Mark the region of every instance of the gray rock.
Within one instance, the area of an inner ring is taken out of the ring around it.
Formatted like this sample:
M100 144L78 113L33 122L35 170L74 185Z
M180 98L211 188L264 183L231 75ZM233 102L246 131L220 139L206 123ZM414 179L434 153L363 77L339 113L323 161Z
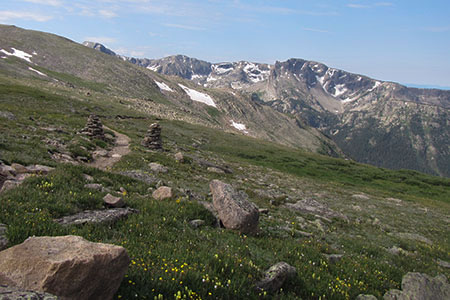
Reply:
M28 173L36 174L41 175L46 175L53 170L55 169L53 168L48 166L40 165L31 165L26 167L27 171L28 169Z
M158 163L153 162L149 164L150 169L154 172L159 173L166 173L168 172L168 168Z
M450 286L445 275L440 275L433 278L425 274L408 272L402 279L402 290L389 290L384 296L384 300L446 300L450 299Z
M328 254L330 255L325 255L325 256L331 264L332 263L336 263L340 261L345 256L342 254Z
M225 171L216 167L209 167L208 166L207 171L214 173L221 174L225 174Z
M10 190L20 185L21 183L20 181L14 180L8 180L4 181L2 186L0 190L0 193L2 193L6 191Z
M15 174L19 174L28 173L28 169L24 166L20 164L16 163L12 163L11 166L14 170L17 173Z
M77 225L89 223L113 223L133 213L138 213L138 210L130 208L113 208L115 209L97 210L85 211L74 215L68 216L55 220L55 222L65 226L72 225Z
M355 194L351 196L353 197L352 198L360 200L370 200L370 197L364 194Z
M247 199L247 195L244 193L235 191L232 186L218 180L213 180L210 184L210 188L213 198L213 204L214 208L217 212L219 218L225 228L241 231L241 233L252 233L256 231L258 227L259 217L259 212L258 207Z
M205 223L205 221L200 219L194 219L196 220L191 220L189 223L190 226L194 228L198 228L204 225Z
M15 120L16 118L16 117L13 113L6 111L0 111L0 118L4 118L10 120Z
M52 294L40 292L29 291L15 287L8 286L4 285L0 285L0 300L57 300L58 298Z
M303 213L307 213L315 215L317 214L323 216L327 218L336 218L348 221L348 217L343 214L335 211L329 208L324 204L318 202L318 201L311 199L307 198L294 203L296 204L288 203L283 206L289 209L295 210Z
M411 253L401 248L396 246L392 246L391 248L387 249L388 252L394 255L410 255Z
M138 170L134 170L130 171L123 171L119 173L122 175L127 176L134 179L141 181L148 184L152 184L157 182L157 179L147 174L142 171Z
M357 300L377 300L377 298L375 296L371 295L365 295L361 294L357 296L356 299Z
M7 248L9 242L6 235L7 235L7 226L5 224L1 224L0 222L0 251L6 248Z
M442 267L444 268L448 268L446 269L450 268L450 263L446 261L439 259L437 259L437 264Z
M421 242L432 246L433 242L427 238L421 235L414 233L391 233L388 235L391 235L397 237L401 239L406 239Z
M104 185L96 183L89 183L91 184L86 184L85 183L84 188L96 190L101 192L105 192L110 191L106 188L102 186Z
M265 273L264 279L256 284L257 289L271 292L275 292L282 287L286 280L296 275L296 269L288 264L284 262L279 262L268 269Z
M108 193L108 194L103 197L103 200L105 204L109 207L120 208L125 206L125 203L121 197L117 197L112 195Z

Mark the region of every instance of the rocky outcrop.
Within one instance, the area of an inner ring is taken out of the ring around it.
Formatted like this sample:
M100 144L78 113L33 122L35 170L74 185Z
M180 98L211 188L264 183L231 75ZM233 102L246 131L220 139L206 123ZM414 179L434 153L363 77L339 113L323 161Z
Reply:
M126 176L143 182L148 184L152 184L156 182L157 182L157 178L153 177L146 173L140 170L133 170L129 171L124 171L120 172L120 174Z
M268 269L265 273L264 279L256 284L257 289L272 292L274 292L281 288L286 281L290 278L296 275L296 269L285 262L279 262Z
M24 166L17 163L13 163L9 166L0 162L0 193L9 190L18 186L22 184L25 179L33 175L46 175L55 168L41 165L34 165Z
M142 145L147 148L151 150L162 150L161 128L161 127L158 123L154 123L152 124L151 124L149 129L147 133L142 142Z
M91 114L88 118L86 125L86 126L81 132L85 134L91 138L92 139L97 138L95 139L100 139L104 140L105 138L104 129L103 131L103 126L98 116L94 114Z
M169 199L173 197L173 193L171 188L166 186L160 186L159 188L155 190L152 194L152 197L157 200L162 200Z
M409 272L402 278L402 290L391 290L384 295L384 300L446 300L450 299L450 285L447 281L447 279L444 275L440 275L433 278L425 274Z
M64 300L93 299L111 299L117 290L126 272L130 260L126 251L123 247L106 244L89 242L78 236L61 236L59 237L31 237L21 244L0 252L0 277L5 278L19 288L42 292L47 292L55 295Z
M30 300L57 300L58 298L54 295L47 293L43 293L39 292L29 291L15 287L12 287L4 285L0 285L0 300L25 300L23 299Z
M168 172L168 168L158 163L152 162L153 163L149 163L149 166L152 171L156 173L166 173Z
M65 226L72 225L79 225L89 223L93 224L98 223L113 223L133 213L138 213L138 210L130 208L117 208L113 209L99 210L95 210L89 211L89 210L73 215L54 220L58 223Z
M246 194L242 192L238 192L230 185L218 180L213 180L210 184L210 189L213 196L213 206L217 213L220 220L225 228L230 229L237 230L243 233L253 233L258 229L259 215L258 207L247 199L248 198Z
M329 208L324 204L320 203L316 200L307 198L299 201L294 204L290 203L285 204L286 208L298 211L303 213L307 213L325 217L328 218L336 218L348 221L348 217L343 214L335 211Z

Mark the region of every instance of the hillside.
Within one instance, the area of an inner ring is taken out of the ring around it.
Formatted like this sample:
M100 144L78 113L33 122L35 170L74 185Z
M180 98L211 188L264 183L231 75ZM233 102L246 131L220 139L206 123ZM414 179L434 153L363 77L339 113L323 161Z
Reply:
M10 247L21 243L31 236L77 235L90 241L112 244L125 248L131 259L127 272L114 299L206 299L354 299L360 294L371 294L380 299L390 289L400 289L402 277L409 272L420 272L449 279L450 245L450 180L409 170L395 171L319 154L290 142L276 143L275 137L258 138L253 127L272 128L277 121L284 129L293 124L303 130L291 133L297 143L305 131L319 137L317 147L327 140L299 120L274 110L246 92L221 88L204 88L177 77L164 76L59 37L10 27L1 27L0 36L0 88L0 225L0 243L6 237ZM210 185L212 180L219 180L229 184L242 196L258 207L259 220L257 232L246 234L221 227L214 211ZM104 196L109 193L121 198L131 214L116 221L63 225L60 220L82 212L105 211ZM282 261L295 268L296 273L275 290L260 290L256 288L268 268ZM163 151L153 151L142 144L151 124L156 122L161 126ZM94 113L105 127L103 136L88 136L84 128ZM154 192L161 187L170 187L173 194L159 201ZM26 173L38 165L50 166L46 172ZM54 65L49 55L50 51L60 62ZM142 75L146 84L137 81ZM116 72L102 74L111 68ZM193 101L190 96L205 102Z
M347 156L361 162L394 169L412 169L442 176L450 177L449 126L450 91L427 89L408 88L396 83L382 81L332 68L320 63L298 59L292 59L272 65L248 62L210 63L181 55L157 59L129 59L129 61L163 74L174 75L191 80L201 86L226 88L236 91L245 91L253 94L252 98L285 114L294 116L302 120L308 125L318 129L337 143Z

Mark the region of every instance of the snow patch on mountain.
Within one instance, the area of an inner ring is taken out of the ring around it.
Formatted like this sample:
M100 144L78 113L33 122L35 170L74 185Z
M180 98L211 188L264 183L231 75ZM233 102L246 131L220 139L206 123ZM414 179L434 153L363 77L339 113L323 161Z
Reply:
M191 99L191 100L203 103L210 106L217 107L213 99L208 95L189 88L181 84L178 84L186 93Z
M251 82L255 83L266 80L270 74L270 70L261 70L258 65L257 65L253 63L246 63L245 67L243 69L247 76Z
M227 64L212 65L211 67L212 71L219 75L221 75L229 72L233 70L234 69L232 64L226 63Z
M345 87L345 84L339 84L335 86L335 91L333 95L334 97L338 97L342 95L349 90Z
M165 91L173 92L173 91L168 85L163 82L159 82L155 80L156 81L154 81L159 88L160 90Z
M11 53L3 49L1 50L0 51L8 56L15 56L19 58L23 59L31 63L31 58L34 56L31 54L29 54L23 51L14 48L10 48L14 51Z
M154 66L147 66L147 69L151 70L155 72L157 72L159 67L156 65Z
M247 128L246 130L246 125L241 123L238 123L233 120L230 120L232 126L238 130L244 132L244 133L248 133Z
M42 76L47 77L49 77L47 75L41 72L30 67L28 67L29 70L34 72Z
M374 90L381 85L381 82L377 81L376 81L374 85L370 90L369 88L369 92L370 92Z

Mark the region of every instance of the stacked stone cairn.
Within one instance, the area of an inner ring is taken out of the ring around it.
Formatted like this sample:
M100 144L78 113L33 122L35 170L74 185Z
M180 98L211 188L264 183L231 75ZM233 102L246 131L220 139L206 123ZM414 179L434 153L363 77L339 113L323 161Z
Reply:
M93 138L104 140L105 138L104 129L103 131L103 126L98 116L94 114L91 114L88 118L86 125L86 126L82 131L83 133L87 135L92 139L95 139Z
M149 129L142 142L142 145L152 150L162 150L161 130L161 126L157 123L154 123L150 125Z

